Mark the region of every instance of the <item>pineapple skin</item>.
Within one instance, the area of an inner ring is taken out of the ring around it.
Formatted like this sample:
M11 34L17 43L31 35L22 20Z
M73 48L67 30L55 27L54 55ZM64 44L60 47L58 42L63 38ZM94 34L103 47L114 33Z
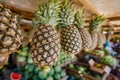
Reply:
M92 40L90 34L87 29L83 28L78 28L79 30L80 36L81 34L82 43L82 47L84 51L90 51L91 50Z
M7 53L3 54L0 54L0 66L3 66L8 63L9 58L9 54Z
M103 48L103 42L104 44L102 33L98 32L97 35L98 33L98 41L97 48Z
M18 49L22 43L22 37L23 39L22 35L20 26L19 26L17 18L18 16L13 14L12 12L3 5L0 3L0 52L2 53L12 51L14 51Z
M103 41L102 39L103 42L101 43L105 44L106 42L106 38L105 34L101 33L102 35Z
M90 32L91 38L92 39L91 50L94 50L97 46L98 39L98 35L97 32L92 32L94 31Z
M33 39L31 43L31 47L32 57L34 63L37 64L38 67L51 66L52 66L59 60L60 52L60 42L59 37L56 30L51 25L47 24L43 25L41 25L34 34Z
M79 53L82 49L82 42L81 37L77 28L73 25L71 25L71 26L63 28L60 32L61 32L60 37L61 35L61 42L62 48L63 48L65 52L67 52L71 54L75 54Z

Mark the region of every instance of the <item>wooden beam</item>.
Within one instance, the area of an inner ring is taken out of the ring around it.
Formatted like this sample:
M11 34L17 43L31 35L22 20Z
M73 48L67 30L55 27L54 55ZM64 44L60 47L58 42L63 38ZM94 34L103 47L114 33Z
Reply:
M115 34L111 35L111 39L112 38L120 37L120 34Z
M113 27L114 31L118 31L119 30L120 32L120 27Z
M107 18L108 18L120 16L120 11L115 11L110 13L109 13L104 16Z
M78 4L79 3L84 5L85 7L86 8L92 12L97 15L100 15L100 12L88 1L90 0L72 0Z
M108 18L111 22L112 21L120 20L120 16L114 16L116 17L112 17Z

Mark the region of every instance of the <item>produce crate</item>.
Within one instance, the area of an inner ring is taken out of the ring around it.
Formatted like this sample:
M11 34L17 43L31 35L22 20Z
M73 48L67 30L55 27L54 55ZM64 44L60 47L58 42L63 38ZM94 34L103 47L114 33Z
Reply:
M97 62L95 62L92 58L90 61L89 59L90 69L91 70L98 73L102 74L107 73L109 74L111 70L112 69L108 66L104 64L98 63L103 66L105 67L103 68L99 68L93 65L97 64Z
M80 72L74 69L71 69L67 67L66 68L67 75L71 75L70 76L72 75L76 77L76 78L80 78L82 76L84 78L86 79L84 80L88 79L89 80L97 80L97 79L89 75L85 74L78 73Z
M119 80L115 75L111 74L104 74L104 77L103 75L102 80Z
M87 60L93 59L98 62L101 60L101 56L93 54L90 52L82 52L81 54L77 54L76 56L80 62L81 61L88 63L87 62L89 61ZM88 58L85 57L88 56Z

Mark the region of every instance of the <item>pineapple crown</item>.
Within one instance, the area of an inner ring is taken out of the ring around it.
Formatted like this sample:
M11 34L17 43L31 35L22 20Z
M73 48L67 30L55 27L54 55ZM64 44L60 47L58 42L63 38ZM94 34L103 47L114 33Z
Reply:
M59 27L66 27L72 24L73 24L74 18L74 12L73 7L71 1L67 0L66 0L61 4L60 11L58 17L58 23Z
M57 18L58 12L60 9L60 7L59 9L61 1L57 0L51 0L48 2L44 2L46 1L41 2L40 6L39 4L39 9L36 13L36 20L34 17L33 21L33 25L37 27L40 25L48 23L53 26L55 26L57 22Z
M102 15L98 16L93 20L90 20L89 25L89 30L92 31L100 31L101 27L102 26L105 21L106 23L106 18Z
M80 10L76 12L75 16L74 25L75 25L80 28L83 28L84 19L83 12L83 8L81 9Z

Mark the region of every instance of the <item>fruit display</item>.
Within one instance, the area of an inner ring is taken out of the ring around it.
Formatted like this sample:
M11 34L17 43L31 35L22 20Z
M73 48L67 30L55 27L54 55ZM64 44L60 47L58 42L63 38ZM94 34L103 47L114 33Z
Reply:
M108 13L104 15L99 15L99 11L91 12L95 10L88 10L86 5L91 6L93 3L89 5L87 1L75 0L36 0L38 1L30 0L2 0L0 2L0 60L0 80L108 80L113 80L111 79L119 80L120 74L120 53L119 55L120 47L120 39L118 40L115 38L115 42L109 39L115 37L110 35L110 34L114 35L114 33L116 37L119 33L117 25L110 20L114 21L114 18L119 19L111 15L107 15ZM21 7L21 3L27 4ZM91 9L95 7L93 6L89 8ZM112 34L111 31L115 32ZM85 8L81 7L85 6ZM108 26L110 26L108 30ZM115 29L114 26L115 25Z
M0 28L0 53L4 53L5 52L17 50L22 43L22 33L21 28L19 24L19 16L14 14L8 9L3 5L0 3L0 18L1 16L0 21L1 21Z
M22 80L32 80L30 79L37 80L59 80L65 77L66 77L66 73L64 69L61 68L60 64L57 64L52 67L51 67L49 71L46 71L45 67L41 68L37 67L38 66L34 64L31 56L29 56L33 53L31 53L29 48L30 47L27 46L23 47L18 51L17 58L16 58L18 62L26 62L26 64L22 66L21 66L20 70L23 75L23 76Z
M76 78L76 75L78 79L80 78L80 80L81 80L81 78L84 80L87 80L89 78L91 80L93 79L94 76L94 80L101 80L101 75L92 71L85 67L76 64L69 64L67 67L67 68L69 68L69 70L67 74L69 75L69 78L68 78L70 80L71 79L71 74L74 74L75 78ZM69 71L71 71L71 73L69 73ZM80 76L78 77L78 75ZM89 77L88 76L89 75ZM81 77L81 76L83 76ZM91 76L91 77L90 76ZM75 80L76 80L76 79Z
M23 47L18 50L18 54L16 56L16 60L19 62L25 62L30 64L34 62L33 61L31 57L31 53L29 47L27 46L25 46Z
M49 72L44 71L42 68L34 68L37 67L33 64L26 64L28 65L24 65L26 66L21 69L23 69L23 73L24 77L23 75L23 80L27 80L31 79L36 80L59 80L65 77L66 77L66 73L64 69L63 71L60 66L61 65L56 65L52 67L51 68Z
M68 66L68 68L77 70L79 72L84 73L85 72L85 68L81 66L74 64L68 64L67 68Z
M80 52L81 50L81 46L82 44L80 35L78 29L73 25L74 17L74 12L71 2L69 0L65 0L62 4L60 8L61 8L61 9L60 13L59 11L58 20L59 18L58 23L60 33L61 41L61 46L63 50L71 55L74 55Z
M76 60L76 59L75 55L72 59L69 55L70 54L68 54L62 50L61 50L60 54L60 58L58 62L56 63L60 64L64 64L72 61L72 60Z
M101 61L104 63L108 64L112 66L116 65L117 61L116 59L111 56L104 56Z
M56 3L56 0L52 1L54 2L44 3L46 2L41 3L39 9L36 14L37 20L34 21L34 23L36 26L37 27L38 27L33 36L33 40L31 42L31 50L32 54L33 62L39 66L39 67L52 66L58 61L60 54L60 42L59 37L57 31L54 26L55 26L56 22L55 19L56 21L56 17L58 10L59 12L59 4L58 0Z
M87 53L91 54L102 57L106 54L105 53L103 50L93 50L95 51L91 51Z
M87 29L83 27L85 26L83 26L84 20L83 13L83 9L82 9L78 11L75 16L75 20L74 23L78 29L81 36L82 44L82 49L86 51L90 51L91 46L92 42L91 37Z

